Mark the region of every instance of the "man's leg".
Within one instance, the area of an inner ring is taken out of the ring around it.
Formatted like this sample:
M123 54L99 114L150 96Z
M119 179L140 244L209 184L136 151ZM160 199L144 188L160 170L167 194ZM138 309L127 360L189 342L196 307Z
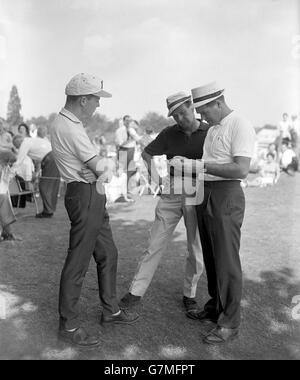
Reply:
M148 248L141 258L129 291L132 295L139 296L143 296L151 282L158 265L170 241L172 235L176 227L182 216L182 205L181 196L177 197L172 196L168 197L167 196L160 199L156 208L156 214L154 222L150 232L150 242Z
M221 311L220 310L221 306L219 300L218 291L218 287L216 271L214 259L213 244L213 240L210 226L210 222L213 218L211 204L211 188L207 185L204 192L204 200L202 204L196 207L198 222L199 231L203 253L204 264L206 271L208 286L208 292L211 299L205 304L203 312L202 311L199 316L199 319L208 320L216 320Z
M116 292L117 266L118 252L114 242L107 211L105 211L102 225L96 243L94 254L94 258L97 265L99 292L100 299L104 310L104 314L116 314L119 310L118 302Z
M57 202L60 183L60 175L53 157L52 153L49 153L42 164L42 177L39 182L39 189L40 193L43 203L43 214L49 215L53 215L56 209Z
M0 194L0 224L2 227L1 239L4 240L15 240L15 236L13 234L11 226L16 220L13 210L9 195L8 197L8 194Z
M197 215L195 206L183 206L183 212L186 229L187 233L188 255L186 261L185 273L184 284L184 296L190 298L194 298L196 295L197 285L200 278L203 272L203 258L201 246L197 219Z
M233 329L239 328L240 323L240 305L242 294L242 272L240 258L239 254L242 222L243 222L245 206L245 199L243 191L238 183L234 183L234 185L224 184L224 187L214 190L212 194L212 201L214 213L214 217L210 222L214 244L213 248L220 300L222 305L222 311L218 320L218 326Z
M61 327L65 329L74 329L79 327L78 316L78 303L84 279L92 256L95 249L97 237L101 227L101 209L104 210L105 206L105 199L104 195L98 202L93 202L92 185L80 183L73 183L68 185L65 200L65 205L71 222L70 239L68 254L62 273L60 286L59 309L61 320ZM97 212L100 222L95 223L95 215ZM89 206L93 203L93 207Z

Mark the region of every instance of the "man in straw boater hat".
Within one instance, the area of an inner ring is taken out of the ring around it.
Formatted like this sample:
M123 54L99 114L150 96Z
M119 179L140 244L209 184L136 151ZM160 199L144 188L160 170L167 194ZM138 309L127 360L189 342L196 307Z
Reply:
M240 185L240 180L247 177L254 149L255 137L255 131L250 122L228 107L224 98L224 89L215 82L192 90L193 103L197 113L201 114L201 118L207 121L211 127L208 132L204 146L203 156L205 173L204 180L204 200L202 204L196 207L200 234L208 282L208 291L211 298L206 304L203 311L199 312L198 319L203 322L213 322L218 325L204 338L204 343L215 344L221 344L237 337L240 323L240 306L242 294L242 272L239 254L242 222L244 217L245 205L245 199L243 191Z
M106 180L101 163L101 159L98 155L85 130L83 124L89 120L99 105L100 98L107 98L112 96L103 89L103 81L93 75L81 73L72 78L65 88L66 104L57 116L52 125L50 130L53 153L56 163L62 177L68 183L65 198L65 204L71 223L69 250L62 273L60 286L59 307L60 320L59 337L73 344L84 347L97 346L100 342L98 336L90 335L85 329L81 327L78 318L78 304L85 275L88 269L91 257L94 256L97 266L99 294L103 309L101 323L116 323L131 324L138 319L137 313L130 313L119 308L116 292L116 281L118 252L114 242L106 208L106 198L103 184ZM101 181L96 182L99 176Z
M151 229L149 246L142 256L128 293L122 298L120 305L128 308L139 304L151 282L154 274L178 223L183 215L186 227L188 251L186 262L183 292L183 302L187 315L191 317L199 311L195 298L198 281L203 271L203 261L199 235L197 225L197 219L195 206L186 204L184 195L174 192L174 174L171 167L170 178L171 185L169 194L163 193L156 207L155 220ZM202 159L202 150L208 127L196 119L190 95L182 92L167 97L168 116L173 118L177 124L166 128L144 149L143 158L147 165L150 176L157 182L158 174L151 162L153 156L166 155L169 161L176 156L181 156L190 159ZM179 182L184 179L181 170Z

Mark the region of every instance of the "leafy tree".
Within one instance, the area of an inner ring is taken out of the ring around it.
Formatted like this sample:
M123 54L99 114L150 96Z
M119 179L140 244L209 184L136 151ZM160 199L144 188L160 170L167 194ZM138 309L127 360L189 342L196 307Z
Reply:
M7 114L7 121L10 127L16 126L23 122L23 118L20 113L21 109L21 100L19 96L17 87L14 85L11 90L10 94L10 98L8 103Z
M172 119L168 119L162 115L159 114L155 112L149 112L144 116L140 122L141 127L145 129L152 129L154 132L158 133L168 126L174 124L174 123Z

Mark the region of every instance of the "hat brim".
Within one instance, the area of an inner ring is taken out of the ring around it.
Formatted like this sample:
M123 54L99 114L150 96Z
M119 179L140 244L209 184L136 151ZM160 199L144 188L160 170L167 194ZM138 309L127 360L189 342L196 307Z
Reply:
M210 103L219 98L222 96L223 96L224 90L221 91L223 92L219 95L215 97L211 98L198 102L194 103L193 101L194 107L195 109L199 108L209 103Z
M113 95L103 90L100 91L96 93L93 93L93 95L98 97L101 98L101 97L106 98L111 98L112 96Z
M185 103L189 101L190 100L192 99L190 98L188 99L186 99L179 103L178 103L169 109L168 116L169 117L171 117L175 110Z

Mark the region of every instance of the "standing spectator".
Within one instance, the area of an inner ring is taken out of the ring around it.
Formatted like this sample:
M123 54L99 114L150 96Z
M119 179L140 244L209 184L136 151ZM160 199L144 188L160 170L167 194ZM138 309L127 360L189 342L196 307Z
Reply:
M96 346L100 343L99 336L92 336L80 326L78 304L83 283L92 255L97 264L99 295L103 308L101 319L102 323L115 323L130 324L135 322L139 317L135 314L131 314L119 308L116 293L116 281L118 252L114 242L106 208L106 199L104 191L105 176L100 165L101 161L83 126L83 122L91 118L97 107L99 107L100 97L112 97L109 93L103 90L103 81L95 76L82 73L73 77L67 85L65 91L67 97L65 106L57 116L54 121L51 128L51 140L54 156L63 179L67 184L67 190L65 196L65 204L71 224L68 255L62 273L60 286L59 305L60 324L59 331L60 338L79 346L88 347ZM97 176L102 176L97 181Z
M60 181L60 175L58 170L52 153L52 149L50 141L47 138L47 128L43 126L39 126L36 138L25 138L19 149L16 165L22 164L26 157L29 157L41 167L41 177L39 181L39 188L40 194L43 204L43 211L35 216L38 218L51 218L56 210Z
M279 136L281 140L286 139L291 139L290 130L291 123L290 122L289 117L287 113L285 113L282 115L282 119L278 124L278 128Z
M123 118L123 125L120 125L115 134L115 139L117 146L118 156L118 160L122 166L126 169L127 175L127 184L131 177L136 173L136 169L134 160L136 147L136 143L142 139L142 136L139 136L135 128L135 123L129 115L125 115Z
M245 208L245 199L241 184L241 180L246 178L249 172L251 159L253 155L256 135L253 127L250 122L231 110L225 101L223 88L215 82L192 90L194 106L203 119L207 121L211 127L208 132L204 145L203 161L205 170L204 195L204 202L197 208L199 228L207 276L209 294L211 298L206 304L203 311L198 314L198 319L203 322L212 321L218 325L204 338L204 342L210 344L222 344L237 337L239 332L242 291L242 269L239 255L241 232Z

